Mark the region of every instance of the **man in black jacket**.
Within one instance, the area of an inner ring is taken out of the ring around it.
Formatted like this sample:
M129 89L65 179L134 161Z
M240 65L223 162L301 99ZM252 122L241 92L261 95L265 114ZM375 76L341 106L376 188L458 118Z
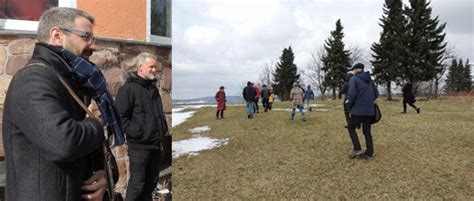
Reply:
M128 153L130 165L130 177L127 187L126 200L136 200L143 201L152 199L152 192L156 188L159 176L159 161L161 153L160 144L168 132L168 128L162 104L162 100L156 85L157 57L148 53L141 53L135 58L137 71L130 74L127 81L119 90L116 99L117 106L121 117L128 144Z
M244 99L246 102L246 109L248 117L248 119L249 119L253 118L254 114L254 108L256 93L254 89L253 88L253 83L249 81L248 80L247 85L243 90L242 94Z
M89 57L94 47L93 27L94 19L90 14L71 8L56 7L45 11L39 22L38 29L38 42L34 49L33 55L26 66L15 74L9 87L4 105L3 126L3 138L6 161L6 200L12 201L35 200L102 200L107 184L103 164L103 156L100 151L104 138L103 128L99 121L85 116L85 112L61 84L58 75L62 76L65 80L80 97L89 102L90 100L85 88L75 78L71 67L76 65L60 51L68 51L72 57Z

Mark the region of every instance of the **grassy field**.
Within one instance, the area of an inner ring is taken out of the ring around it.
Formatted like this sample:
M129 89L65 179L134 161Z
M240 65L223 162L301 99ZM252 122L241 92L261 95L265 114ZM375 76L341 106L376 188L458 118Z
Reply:
M261 112L252 120L248 120L243 106L228 107L224 120L215 120L215 108L203 108L198 110L193 117L173 129L173 141L190 138L188 129L200 126L210 126L211 130L200 135L215 138L229 138L229 144L210 150L201 152L198 156L189 157L185 156L173 160L173 197L178 200L260 199L264 198L275 199L287 198L292 199L441 199L474 200L474 97L463 97L459 98L445 98L435 101L418 101L417 105L423 109L419 115L410 107L407 114L400 114L402 109L400 101L379 101L383 116L382 121L372 127L375 152L373 160L347 159L352 147L348 133L344 126L344 118L341 100L316 102L324 105L318 109L330 109L325 112L307 112L307 122L302 122L298 112L294 121L290 121L290 112L281 111ZM275 108L290 108L290 103L275 104ZM361 130L357 130L363 149L365 144Z

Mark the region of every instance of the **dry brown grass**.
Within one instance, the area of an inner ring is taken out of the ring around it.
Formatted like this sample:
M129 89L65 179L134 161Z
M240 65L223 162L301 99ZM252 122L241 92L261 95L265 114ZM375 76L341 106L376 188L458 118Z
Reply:
M199 156L190 157L184 156L173 161L173 197L178 200L240 199L251 200L264 198L277 199L285 198L296 199L442 199L474 200L474 97L461 97L457 98L446 98L436 101L420 101L416 104L422 107L422 112L418 115L411 107L408 114L401 115L401 102L379 101L383 115L382 122L374 126L372 130L374 140L375 154L373 160L349 160L347 156L353 147L344 125L341 100L318 102L331 111L307 113L307 122L303 122L298 118L293 122L289 120L289 113L273 111L268 113L261 113L251 120L246 119L244 107L228 107L225 120L215 120L215 108L202 108L190 119L172 130L174 141L191 137L187 129L208 125L212 130L201 135L216 138L230 138L229 144L215 149L202 152ZM289 107L288 103L274 105L276 107ZM359 130L359 137L365 148L363 137Z

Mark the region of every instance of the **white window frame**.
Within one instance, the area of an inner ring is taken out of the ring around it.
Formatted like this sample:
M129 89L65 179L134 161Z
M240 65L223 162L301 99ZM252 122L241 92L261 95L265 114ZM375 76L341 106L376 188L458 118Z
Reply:
M158 44L171 45L172 43L172 38L170 37L165 37L151 34L151 0L147 0L146 11L146 15L147 19L146 20L146 42L156 43ZM170 1L170 7L172 1ZM170 27L171 29L171 24Z
M13 30L20 31L37 32L37 28L39 23L38 21L18 20L10 19L0 19L0 30ZM77 4L77 0L58 0L58 7L67 7L76 8Z

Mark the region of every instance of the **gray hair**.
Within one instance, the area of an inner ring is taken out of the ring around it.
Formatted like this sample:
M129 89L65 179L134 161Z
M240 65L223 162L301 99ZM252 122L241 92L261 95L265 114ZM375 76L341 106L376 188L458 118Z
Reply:
M137 56L135 58L135 64L137 65L145 63L145 60L148 58L154 59L154 60L158 61L157 57L154 55L146 52L142 52L144 53L141 53Z
M75 28L75 19L78 17L83 17L89 20L94 25L94 17L88 13L83 11L72 8L64 7L55 7L50 9L49 9L43 13L39 21L37 32L38 40L40 42L47 42L50 37L50 31L52 27L69 28L67 29Z

